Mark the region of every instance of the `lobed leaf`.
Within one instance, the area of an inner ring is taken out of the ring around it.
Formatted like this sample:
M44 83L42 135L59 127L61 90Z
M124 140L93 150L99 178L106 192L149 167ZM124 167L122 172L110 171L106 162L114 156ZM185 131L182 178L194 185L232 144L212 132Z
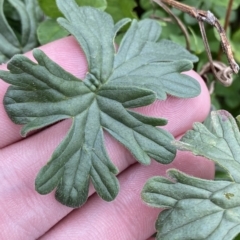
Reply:
M164 208L168 208L160 213L156 223L157 235L157 239L166 240L191 240L189 239L196 240L202 239L211 240L219 239L224 240L232 240L240 231L240 184L226 181L213 181L200 179L189 176L176 170L173 169L168 171L169 176L175 180L174 182L168 179L161 177L155 177L147 181L142 192L142 197L145 202L151 206Z
M225 168L233 181L217 181L205 180L189 176L174 169L167 172L172 181L163 177L154 177L147 182L142 192L142 198L148 204L155 207L164 208L168 208L160 214L156 223L156 228L158 232L157 239L166 240L171 239L175 240L182 239L200 239L213 240L217 239L226 240L232 240L240 231L240 194L239 171L240 164L239 160L240 142L240 134L235 120L228 112L222 110L212 112L211 117L211 121L207 123L208 128L200 123L195 123L193 129L187 132L180 141L175 141L174 144L180 150L185 150L193 152L194 154L206 157Z
M0 71L0 77L5 81L11 84L4 98L4 106L10 118L17 124L24 124L21 133L24 137L30 131L48 126L61 120L71 118L72 125L67 135L54 152L49 162L41 170L36 179L36 190L42 194L47 194L56 188L56 198L65 205L72 207L79 207L87 201L89 184L92 182L99 196L107 201L114 200L119 190L118 182L116 176L118 170L111 162L105 149L103 139L103 130L107 131L130 151L137 160L144 164L149 164L152 158L162 163L167 164L175 158L176 148L170 144L174 137L164 130L155 126L167 124L166 119L151 118L134 112L128 109L148 105L154 102L160 93L165 96L167 92L180 97L195 96L200 92L199 85L189 78L179 72L188 69L192 66L189 60L173 61L173 54L167 62L158 58L156 53L153 57L154 48L151 49L151 41L156 46L161 31L160 27L153 20L133 21L131 26L117 53L115 52L114 41L117 31L130 20L125 18L114 25L112 18L106 13L90 7L78 7L74 0L57 0L58 7L67 18L58 20L61 25L74 35L85 53L89 68L84 79L79 79L67 72L51 60L40 50L34 49L33 53L36 63L21 55L14 56L8 64L8 71ZM134 74L144 77L143 83L130 80L122 75L120 69L123 64L126 69L134 62ZM163 79L172 80L177 87L170 89L166 83L160 83L153 86L157 77L161 78L158 74L164 74ZM149 61L149 69L157 74L148 74L147 70L137 69L136 65L141 66ZM181 87L189 81L191 85L186 91L192 90L191 94L183 94ZM179 51L187 58L193 57L179 47ZM140 39L133 39L135 33ZM148 34L143 34L147 28Z
M148 19L139 22L133 20L130 28L124 37L119 47L118 53L115 58L114 63L114 71L110 78L110 81L116 81L123 84L133 85L150 89L157 93L157 98L161 100L165 100L168 94L179 97L185 98L194 97L200 93L200 88L198 82L188 76L182 75L181 72L192 69L192 63L189 61L197 61L196 57L192 55L178 45L165 40L163 41L157 42L161 33L160 25L156 22ZM177 61L179 56L183 61Z
M239 174L240 168L240 136L238 127L235 120L231 115L231 114L224 110L219 110L211 113L211 128L209 131L206 127L200 123L195 123L192 130L187 132L181 140L181 142L176 141L174 145L181 150L187 150L192 152L196 155L200 155L212 160L220 165L229 172L232 178L235 182L240 183L240 178Z
M79 207L87 201L90 178L97 192L104 200L109 201L113 200L116 196L119 189L117 180L114 174L118 172L115 166L110 161L104 147L102 130L100 126L100 114L97 113L98 109L97 102L94 102L89 109L84 111L73 119L73 124L67 136L55 151L49 163L41 169L36 179L36 188L40 194L47 194L57 187L56 198L62 203L71 207Z
M89 67L89 71L98 79L103 83L103 82L107 81L112 70L114 55L114 48L113 41L115 34L114 28L114 24L111 16L103 12L95 10L95 11L90 7L79 8L75 1L71 0L67 4L61 0L57 0L58 6L60 10L64 13L66 19L60 18L58 20L59 23L76 38L85 53L88 63Z
M136 107L152 103L156 98L155 92L145 89L107 84L102 86L97 93L89 87L87 79L81 81L72 75L66 72L53 62L41 51L36 49L33 54L38 64L35 63L23 56L17 55L9 62L8 67L11 72L1 71L0 76L7 82L13 84L8 90L4 99L5 108L11 118L15 123L24 124L21 132L24 137L29 131L41 128L63 119L72 118L73 122L71 129L66 137L54 153L50 161L40 172L36 180L36 190L42 194L47 194L57 186L56 196L59 201L68 206L75 207L81 206L86 201L88 194L88 189L90 178L93 183L98 194L104 199L109 201L114 199L118 191L118 186L116 178L113 174L117 173L116 167L111 164L103 146L102 129L106 130L130 150L139 161L149 165L151 156L163 163L171 162L175 155L175 148L170 145L170 141L173 139L171 135L163 130L154 128L143 121L154 121L148 118L144 119L139 115L130 113L125 107ZM157 122L163 122L159 118Z

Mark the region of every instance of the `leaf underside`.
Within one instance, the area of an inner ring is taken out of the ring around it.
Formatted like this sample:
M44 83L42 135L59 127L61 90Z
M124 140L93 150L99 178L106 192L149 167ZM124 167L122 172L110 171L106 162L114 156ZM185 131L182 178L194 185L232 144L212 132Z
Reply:
M211 127L208 128L200 123L195 123L193 129L187 132L180 141L174 142L178 149L190 151L197 155L207 157L227 170L233 181L217 181L205 180L189 176L174 169L168 171L168 174L174 181L161 177L155 177L149 180L145 186L142 193L142 197L149 205L162 208L168 208L160 214L156 223L156 228L158 232L157 239L165 240L170 239L179 239L188 240L192 239L223 240L232 240L240 231L240 190L239 173L240 161L239 157L240 145L240 134L235 120L228 112L222 110L211 113Z
M69 1L58 0L57 5L66 18L61 18L57 20L67 31L73 35L81 46L86 56L89 69L84 79L79 79L64 70L50 59L41 51L37 49L32 52L37 63L35 63L21 55L14 56L8 65L9 71L0 71L0 77L5 81L11 84L4 98L4 106L9 116L13 122L24 125L21 131L22 136L26 136L29 131L45 127L64 119L72 118L72 125L67 135L54 152L49 162L41 170L36 179L36 190L42 194L47 194L56 188L56 198L62 203L71 207L80 207L87 199L90 180L92 182L99 196L107 201L114 200L119 190L116 175L118 171L109 158L104 146L103 135L104 130L108 132L129 150L138 161L143 164L149 164L152 158L161 163L167 164L174 159L176 151L175 147L171 145L172 135L157 126L166 124L167 120L148 117L134 112L129 109L151 104L157 99L166 99L167 93L179 97L193 97L199 94L200 90L199 84L193 79L179 73L191 69L192 65L191 61L196 61L195 57L179 46L167 41L158 41L161 31L159 24L152 20L137 21L133 20L130 28L120 45L117 54L113 43L116 35L120 28L131 20L124 19L114 25L111 15L90 7L78 7L73 0ZM180 61L176 61L177 56L172 52L164 52L171 47L183 56Z

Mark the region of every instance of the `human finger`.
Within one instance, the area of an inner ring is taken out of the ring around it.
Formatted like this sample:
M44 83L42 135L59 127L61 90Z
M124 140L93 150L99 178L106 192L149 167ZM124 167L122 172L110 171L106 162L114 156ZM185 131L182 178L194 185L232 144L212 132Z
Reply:
M191 127L192 122L197 121L201 121L205 118L210 106L209 96L207 88L201 78L193 71L186 73L194 78L200 83L202 91L198 97L189 99L181 99L173 97L168 97L167 101L156 101L152 104L148 106L139 108L134 110L155 117L163 117L168 119L168 124L165 128L169 130L174 136L176 136L184 132ZM40 47L52 60L56 62L66 70L70 72L78 78L82 79L87 71L87 63L83 52L76 41L73 37L67 37ZM7 89L8 84L0 80L0 133L1 137L0 148L2 148L17 141L21 140L20 131L21 126L13 123L6 114L3 104L3 97ZM34 60L31 51L25 55ZM3 64L2 68L7 68ZM181 124L184 120L185 124Z
M3 228L8 232L5 234L14 234L14 232L8 230L15 222L15 218L20 219L18 224L14 225L16 230L18 226L25 226L28 231L27 233L34 233L39 236L42 234L54 225L62 218L69 214L72 210L56 202L52 193L45 196L42 196L36 193L34 189L34 179L37 173L50 157L55 147L60 143L70 126L70 121L64 121L32 136L16 143L1 150L1 159L0 163L2 171L2 183L1 188L2 202L0 205L3 209L2 220L4 215L6 217L4 221L9 223ZM105 134L107 150L114 164L122 171L135 162L135 160L130 153L108 135ZM201 104L193 108L190 103L187 108L191 108L191 111L198 111L206 107L202 115L198 115L199 119L195 119L199 121L207 115L207 105L202 106ZM192 118L185 119L181 124L186 128L190 128L192 124ZM21 234L25 237L26 232L20 228L17 234L18 240ZM170 128L175 128L173 120L170 124ZM27 209L28 214L25 214L22 218L23 212ZM6 221L10 215L12 217L11 221ZM177 116L181 118L182 113L178 112ZM40 216L36 222L35 214ZM181 106L184 112L189 111ZM93 194L93 189L90 189L90 194ZM29 227L30 223L32 227L32 232ZM7 214L3 214L7 208ZM48 222L44 222L44 219L48 219ZM10 239L15 239L12 235ZM201 102L201 94L199 101ZM191 102L193 99L189 99Z
M65 123L59 123L53 128L57 131L53 134L49 129L45 130L43 136L39 133L33 138L26 139L23 141L19 142L14 145L4 149L4 156L11 156L12 161L8 159L11 157L2 157L1 160L2 166L14 166L15 164L14 160L19 162L19 160L16 155L21 158L20 159L20 166L15 166L19 172L24 172L26 168L30 170L24 176L24 181L20 180L18 185L17 181L12 183L19 191L14 195L12 191L8 198L13 200L16 195L22 197L22 204L20 209L25 209L28 205L28 201L26 201L26 196L21 192L27 192L31 201L35 203L40 203L39 210L41 212L45 212L47 208L46 204L41 205L41 200L36 197L33 185L26 184L28 181L33 184L35 175L30 174L35 173L39 170L41 164L43 165L49 157L54 148L53 146L57 146L63 137L70 125L70 120ZM127 167L135 161L133 157L117 142L107 135L106 145L111 158L116 165L120 168L120 171ZM57 205L52 211L48 211L46 217L51 218L53 226L57 220L54 218L56 211L58 218L66 216L66 210L59 210ZM206 103L203 107L200 103L193 111L191 106L191 112L197 111L200 107L205 109L204 110L201 115L193 115L198 121L205 117L209 107ZM184 122L181 124L187 128L191 127L193 118L184 118ZM11 183L14 173L9 167L10 176L5 173L6 181ZM173 111L169 117L181 117L182 112L177 111ZM42 151L40 151L39 146L46 141L53 148L42 146ZM170 129L177 129L172 121L166 126ZM174 98L169 98L170 105L174 106L176 103ZM55 201L51 193L49 205L55 204ZM20 217L23 213L14 208L15 210L13 213L17 216L18 212ZM23 222L28 224L34 222L30 217L28 220ZM182 111L186 111L190 108L190 104L187 108L181 107ZM2 189L2 191L11 189L11 185ZM34 143L36 147L31 147L30 142ZM41 153L48 155L48 157L41 155ZM30 216L32 214L35 209L33 211L29 211ZM154 108L148 112L150 113L155 109ZM204 96L201 94L200 99ZM195 99L191 99L188 101L192 101ZM16 153L15 157L12 153ZM32 169L28 167L32 165ZM34 151L29 151L30 148ZM28 191L25 189L32 189ZM28 153L26 156L23 154ZM205 97L203 101L206 101ZM10 202L9 200L4 202ZM24 159L21 157L24 156ZM16 204L16 206L20 206Z
M82 50L79 46L76 40L72 37L68 37L61 39L45 45L38 48L43 50L49 57L51 59L61 66L67 71L70 72L78 78L83 79L87 71L87 64L85 56ZM9 85L3 81L0 81L0 127L1 125L0 132L1 140L0 144L0 148L2 148L17 141L21 139L20 132L21 126L13 123L8 116L4 108L3 102L3 98ZM25 54L25 55L33 61L35 61L31 51ZM0 66L0 70L6 70L6 63Z
M135 164L119 175L119 179L121 186L121 190L118 196L113 202L109 203L103 201L95 194L91 196L84 208L78 209L67 216L59 223L52 228L41 238L41 240L56 239L60 240L68 238L73 239L97 239L101 240L110 239L122 240L126 239L145 240L154 234L155 230L155 222L160 211L160 209L149 207L141 200L141 191L147 179L153 176L165 176L167 168L176 168L192 175L203 178L212 179L214 175L214 165L208 160L204 158L194 156L188 152L178 152L177 156L173 163L169 165L164 165L154 162L148 167L139 164Z

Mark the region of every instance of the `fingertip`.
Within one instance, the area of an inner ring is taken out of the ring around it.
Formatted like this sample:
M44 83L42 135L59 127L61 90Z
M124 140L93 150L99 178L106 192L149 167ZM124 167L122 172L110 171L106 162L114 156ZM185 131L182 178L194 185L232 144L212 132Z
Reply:
M201 76L196 72L192 70L185 72L182 73L190 76L199 82L201 89L201 93L194 99L201 100L202 102L206 107L207 111L207 115L208 115L211 103L210 95L209 93L209 89L208 89L206 84Z

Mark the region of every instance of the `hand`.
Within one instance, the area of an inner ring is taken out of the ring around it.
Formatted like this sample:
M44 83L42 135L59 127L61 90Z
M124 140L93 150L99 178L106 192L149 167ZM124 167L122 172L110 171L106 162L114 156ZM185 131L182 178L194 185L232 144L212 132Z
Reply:
M214 178L214 164L204 158L192 156L189 152L179 152L174 162L168 165L162 165L153 161L149 167L138 164L128 151L109 135L105 135L106 146L111 159L120 171L118 178L120 182L120 193L112 203L105 202L96 195L92 187L90 189L90 197L84 206L75 210L62 205L55 200L53 192L47 195L40 195L34 189L34 180L39 170L48 160L56 147L64 137L70 127L71 121L66 120L40 131L33 133L26 138L21 138L19 134L21 126L12 123L1 104L0 109L0 134L1 138L0 145L0 227L0 239L20 240L24 239L69 239L77 239L122 240L127 239L136 240L147 239L155 232L154 223L160 210L151 208L141 201L140 193L146 180L153 176L165 175L167 168L175 168L198 177L207 178ZM210 104L208 91L203 81L194 71L186 73L195 78L200 82L202 89L200 96L190 99L181 99L170 97L165 102L157 101L150 106L138 108L138 111L151 116L168 118L169 122L165 128L178 138L192 127L193 122L204 120L209 112ZM40 48L54 61L55 61L65 69L78 77L83 78L87 70L87 64L83 53L76 42L71 36L46 45ZM2 101L8 85L0 80L0 103ZM25 54L33 60L31 53ZM6 69L6 65L2 65L0 69Z

